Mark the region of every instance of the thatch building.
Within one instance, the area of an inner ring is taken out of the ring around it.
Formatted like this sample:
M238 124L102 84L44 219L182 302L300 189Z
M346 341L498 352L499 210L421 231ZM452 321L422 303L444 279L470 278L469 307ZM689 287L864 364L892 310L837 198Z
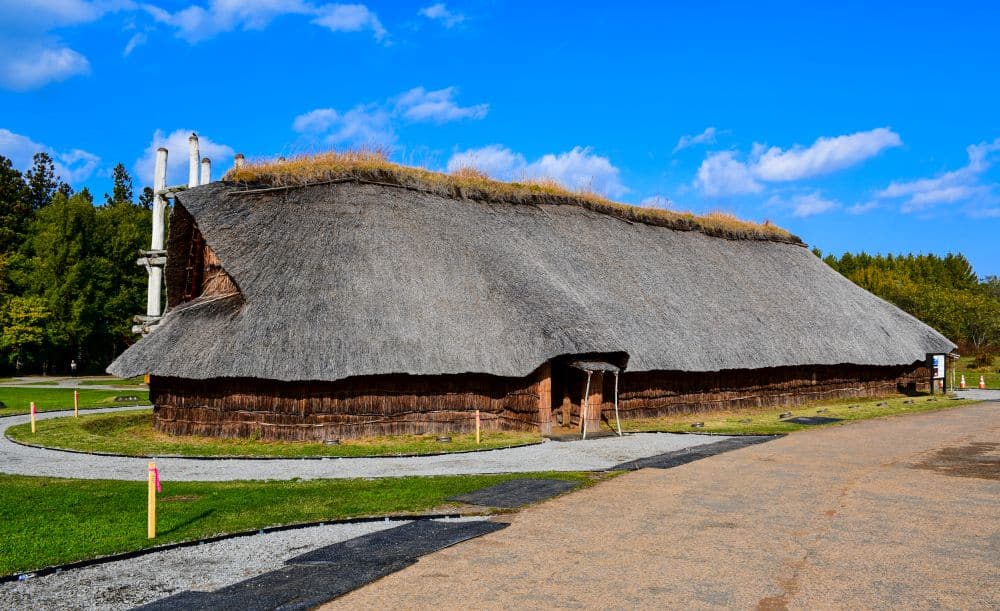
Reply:
M317 440L384 434L469 430L479 409L486 429L547 430L554 425L578 426L588 374L591 424L609 416L616 384L623 418L728 408L797 404L815 399L882 395L927 386L926 353L951 351L953 343L911 316L851 283L814 256L797 238L773 227L638 209L544 187L504 185L474 177L456 178L409 169L339 163L307 178L279 163L238 170L225 180L178 193L171 219L166 272L168 311L158 328L123 354L108 370L119 377L149 373L156 428L167 432L283 439ZM606 364L588 372L573 366L579 362Z

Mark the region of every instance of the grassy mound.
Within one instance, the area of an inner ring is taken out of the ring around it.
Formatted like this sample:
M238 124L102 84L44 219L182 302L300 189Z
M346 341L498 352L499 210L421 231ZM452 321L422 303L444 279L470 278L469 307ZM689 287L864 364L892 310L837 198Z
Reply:
M734 434L780 434L827 425L908 413L917 413L955 407L975 402L967 400L953 400L938 396L896 397L876 399L849 399L819 402L794 408L784 407L753 410L710 412L702 414L687 414L623 421L623 430L628 431ZM830 419L834 422L812 424L789 421L797 417ZM790 417L780 418L786 412L792 412ZM696 423L703 423L702 427L692 427Z
M32 435L29 424L13 426L7 430L7 437L19 442L61 449L139 456L236 457L341 457L417 455L503 448L534 443L541 440L539 433L521 432L484 432L480 444L476 445L474 433L450 434L451 442L437 442L438 434L394 436L345 440L338 445L328 445L316 442L287 442L244 439L226 439L198 436L173 436L152 429L152 410L136 410L123 413L96 414L39 421L36 433Z

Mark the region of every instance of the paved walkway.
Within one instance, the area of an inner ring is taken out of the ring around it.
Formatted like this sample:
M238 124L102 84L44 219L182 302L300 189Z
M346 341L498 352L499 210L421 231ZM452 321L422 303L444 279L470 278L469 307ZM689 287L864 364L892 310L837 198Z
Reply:
M326 608L761 608L1000 608L1000 403L987 403L950 410L874 420L792 434L781 439L666 470L645 469L511 515L509 528L425 557L412 566L334 601Z
M474 474L519 472L604 470L621 463L729 439L723 436L653 433L568 442L549 442L525 447L479 452L403 458L255 459L211 459L157 458L157 465L163 480L186 481L219 481L261 479L388 477L424 475ZM24 446L10 441L4 434L9 426L29 422L29 416L0 417L0 473L93 479L146 480L148 459L81 454ZM70 412L47 412L36 415L39 421L70 415ZM107 408L86 410L90 414L142 408Z

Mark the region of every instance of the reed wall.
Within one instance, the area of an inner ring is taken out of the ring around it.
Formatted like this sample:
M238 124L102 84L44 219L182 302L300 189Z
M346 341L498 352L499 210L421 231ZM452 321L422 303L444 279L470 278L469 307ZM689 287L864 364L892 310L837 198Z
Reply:
M474 431L475 409L480 411L483 430L547 430L550 422L578 427L584 375L554 373L551 379L548 365L544 365L528 378L508 378L478 374L435 376L396 375L357 377L336 382L282 382L248 379L193 380L153 376L150 387L155 429L168 433L299 441L317 441L387 435ZM920 364L899 367L827 366L792 367L700 373L682 372L623 372L619 381L619 410L623 419L738 409L752 409L795 405L826 399L871 397L927 391L929 371ZM613 419L613 375L603 375L601 393L592 388L592 397L604 399L600 406L604 421Z

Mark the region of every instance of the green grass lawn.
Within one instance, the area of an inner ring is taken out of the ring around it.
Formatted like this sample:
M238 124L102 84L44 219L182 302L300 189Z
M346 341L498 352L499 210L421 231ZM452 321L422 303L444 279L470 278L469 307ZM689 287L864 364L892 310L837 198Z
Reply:
M936 395L932 401L928 396L906 397L895 397L883 399L847 399L813 404L796 408L785 407L756 410L712 412L623 421L622 426L625 431L690 432L728 434L771 434L786 433L829 425L814 425L786 422L778 416L785 412L792 412L793 416L812 416L841 419L835 424L880 417L945 409L975 403L968 400L952 400ZM693 429L692 423L703 422L705 426Z
M142 375L137 377L125 379L110 377L103 379L84 379L79 382L80 386L103 385L124 388L135 388L142 389L146 387Z
M997 364L1000 360L1000 358L995 359L993 366L976 368L973 365L974 357L961 357L955 370L955 387L959 388L961 374L965 374L967 386L969 388L978 388L979 378L982 375L987 389L1000 389L1000 368ZM948 378L948 383L951 384L951 374L949 369Z
M437 434L419 435L404 435L342 441L340 445L304 442L280 442L243 439L225 439L195 436L173 436L153 430L151 409L118 413L85 415L78 418L70 416L37 422L37 433L32 434L28 423L7 429L7 436L20 442L57 448L141 456L209 456L288 457L328 456L335 457L423 454L502 448L542 441L538 432L485 432L478 446L473 433L451 434L452 442L436 442Z
M29 412L30 402L34 401L39 412L73 409L73 389L34 388L30 387L0 387L0 401L4 406L0 408L0 416L25 414ZM79 389L80 409L148 404L148 391L131 389L119 391L109 390ZM119 402L114 401L115 396L137 396L140 400Z
M537 473L469 476L411 477L376 479L237 482L164 482L157 506L158 536L153 542L146 538L146 483L97 480L73 480L0 474L0 575L30 571L52 565L140 549L155 545L281 525L375 515L388 515L449 510L447 498L515 478L557 478L588 484L603 476L584 473Z

